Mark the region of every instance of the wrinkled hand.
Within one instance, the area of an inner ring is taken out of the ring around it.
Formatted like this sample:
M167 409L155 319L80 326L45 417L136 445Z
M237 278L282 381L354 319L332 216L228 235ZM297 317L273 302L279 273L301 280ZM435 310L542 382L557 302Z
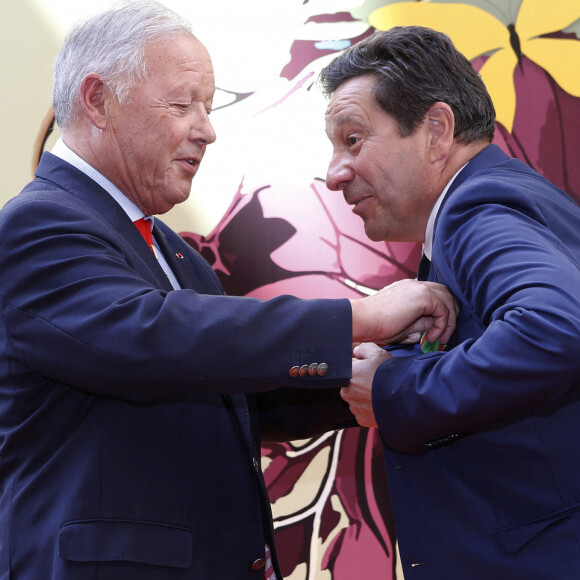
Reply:
M353 319L353 342L373 342L383 345L415 339L422 331L427 331L427 339L431 342L438 340L443 344L447 343L455 328L457 311L457 306L451 295L445 287L436 283L405 279L396 282L368 297L351 300Z
M376 369L384 362L392 357L389 353L373 343L363 343L355 347L353 353L355 357L352 363L352 370L353 376L349 386L341 389L341 396L349 406L359 425L363 427L378 427L372 405L372 385Z

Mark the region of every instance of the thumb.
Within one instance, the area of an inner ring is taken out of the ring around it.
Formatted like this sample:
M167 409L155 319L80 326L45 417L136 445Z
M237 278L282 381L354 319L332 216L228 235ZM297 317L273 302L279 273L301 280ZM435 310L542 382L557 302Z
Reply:
M368 343L362 343L357 346L353 349L353 354L356 358L361 359L367 359L375 355L383 349L374 343L366 342Z

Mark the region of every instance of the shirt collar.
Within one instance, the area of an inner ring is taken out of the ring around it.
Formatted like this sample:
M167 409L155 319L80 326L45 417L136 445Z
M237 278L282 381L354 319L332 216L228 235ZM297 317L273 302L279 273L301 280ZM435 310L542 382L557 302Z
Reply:
M52 154L67 162L84 173L109 193L121 207L133 222L146 216L140 208L117 188L113 183L73 151L66 145L61 137L59 137L51 150ZM153 225L153 218L151 217L151 222Z
M447 184L433 207L428 220L425 233L425 240L423 246L423 253L430 261L432 258L432 253L434 229L435 222L441 205L451 185L457 176L467 164L464 164L453 176Z

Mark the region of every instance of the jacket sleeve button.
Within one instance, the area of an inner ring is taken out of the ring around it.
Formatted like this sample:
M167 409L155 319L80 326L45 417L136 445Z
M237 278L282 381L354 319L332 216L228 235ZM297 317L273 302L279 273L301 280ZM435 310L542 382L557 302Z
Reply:
M299 373L300 377L305 377L308 373L309 365L305 365L307 364L300 366Z
M325 376L328 372L329 368L327 363L320 363L318 366L317 370L317 374L322 377L323 376Z
M318 363L313 363L309 366L308 370L308 374L311 376L316 376L317 374L318 367Z
M294 366L290 368L289 372L289 376L292 377L297 377L299 374L299 366Z

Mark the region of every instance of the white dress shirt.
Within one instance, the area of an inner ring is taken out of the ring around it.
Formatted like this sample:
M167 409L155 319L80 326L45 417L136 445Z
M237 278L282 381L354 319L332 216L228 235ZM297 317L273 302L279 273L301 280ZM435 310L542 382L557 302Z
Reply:
M433 238L435 221L439 210L442 203L451 185L457 176L467 164L464 164L453 176L447 184L437 200L431 212L427 223L425 235L425 240L423 246L423 253L431 262L432 256Z

